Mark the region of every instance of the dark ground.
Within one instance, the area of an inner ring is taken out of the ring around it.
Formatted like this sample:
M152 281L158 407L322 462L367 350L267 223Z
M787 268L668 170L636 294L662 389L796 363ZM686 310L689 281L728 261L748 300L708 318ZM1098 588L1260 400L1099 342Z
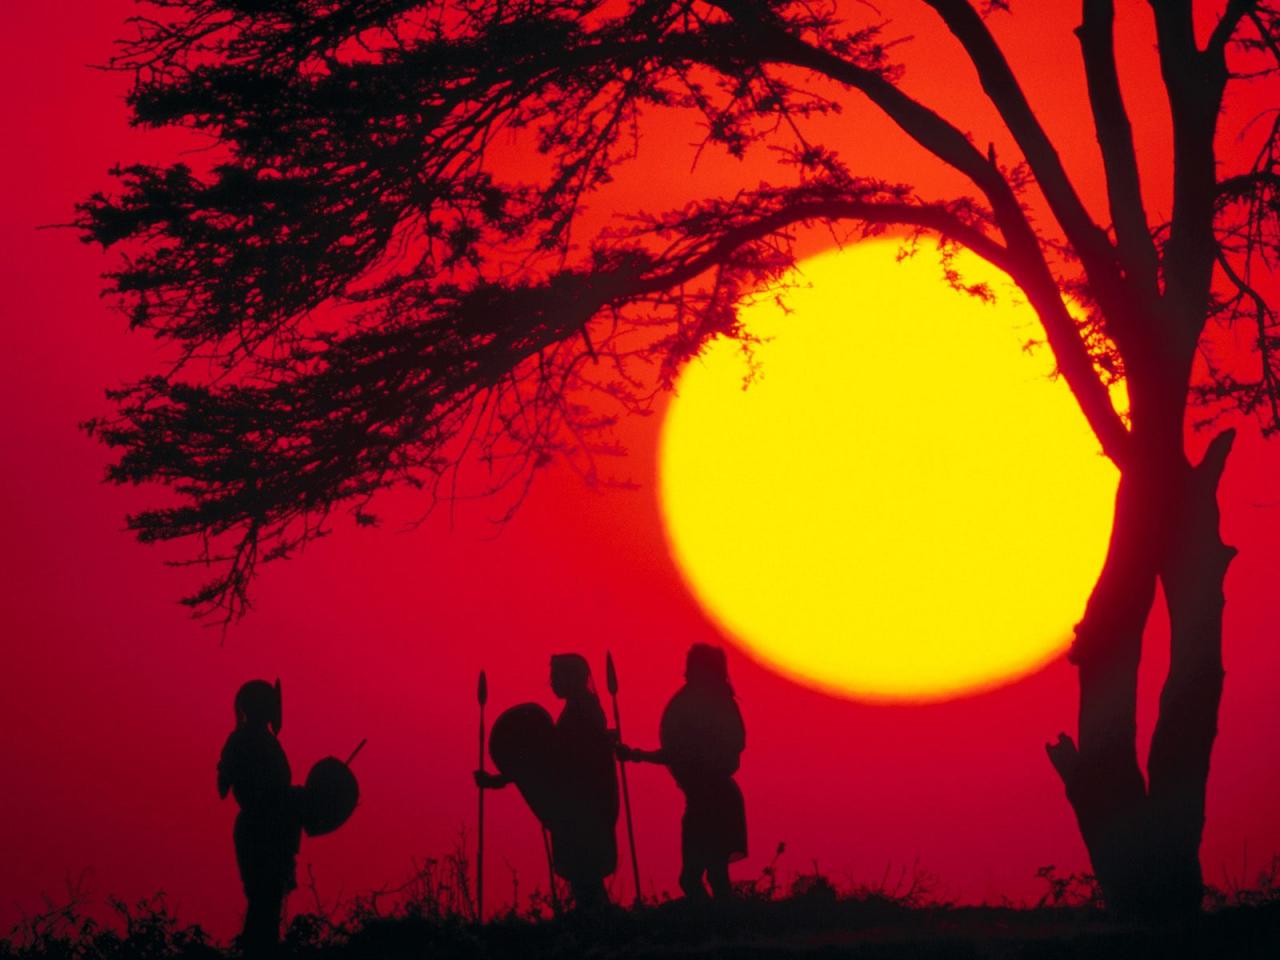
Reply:
M480 933L464 918L408 904L387 917L358 911L340 925L310 914L294 917L281 957L302 960L397 960L411 958L486 960L559 960L578 957L671 960L710 958L801 960L932 958L1251 958L1280 959L1280 901L1222 907L1182 923L1142 924L1112 921L1096 910L1079 907L964 907L907 905L884 896L841 896L828 886L785 899L748 899L696 909L680 902L613 912L596 918L531 919L514 915L490 921ZM210 944L200 928L182 925L158 898L130 909L117 904L119 923L99 926L68 909L27 924L12 941L0 943L0 959L81 960L218 960L238 954Z

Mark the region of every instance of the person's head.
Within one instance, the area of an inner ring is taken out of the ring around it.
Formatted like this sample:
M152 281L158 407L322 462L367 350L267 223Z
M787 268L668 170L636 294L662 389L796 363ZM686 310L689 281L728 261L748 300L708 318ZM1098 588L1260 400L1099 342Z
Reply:
M705 643L695 643L689 649L686 659L685 678L690 684L707 686L716 685L728 686L729 682L726 656L723 648Z
M565 699L587 693L590 689L590 668L585 658L578 654L553 654L550 663L550 682L553 693L558 697Z
M237 724L249 726L269 726L274 733L278 733L282 724L282 695L279 679L273 685L264 680L253 680L243 684L235 696L234 707Z

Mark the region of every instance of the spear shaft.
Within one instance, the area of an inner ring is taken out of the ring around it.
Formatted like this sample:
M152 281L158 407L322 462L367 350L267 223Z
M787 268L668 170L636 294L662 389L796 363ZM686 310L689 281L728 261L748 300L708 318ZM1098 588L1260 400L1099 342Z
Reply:
M485 789L482 785L478 787L478 822L476 880L476 913L478 925L483 923L483 894L484 842L484 811ZM479 709L478 768L481 772L485 773L485 707L488 695L486 674L483 668L479 674L477 693Z
M623 797L630 856L633 868L633 877L635 892L635 902L639 904L642 898L634 832L625 761L619 759L618 763ZM618 681L612 655L606 652L606 673L607 687L611 697L615 724L615 729L619 743L622 743L622 731L617 693L618 689Z
M561 911L559 896L554 867L554 860L549 830L543 825L542 832L543 844L547 862L549 882L549 888L554 914L559 915Z

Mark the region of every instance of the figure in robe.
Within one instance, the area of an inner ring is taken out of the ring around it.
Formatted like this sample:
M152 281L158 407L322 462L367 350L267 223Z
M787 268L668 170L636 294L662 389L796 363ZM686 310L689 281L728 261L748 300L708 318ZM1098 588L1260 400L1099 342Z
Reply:
M734 778L745 743L745 728L733 688L729 682L725 653L721 647L698 643L691 647L686 657L685 685L671 698L661 718L659 750L642 750L620 745L617 753L622 760L652 762L667 766L686 799L681 835L682 866L679 884L689 900L706 900L708 887L717 899L733 896L728 869L730 863L745 858L748 849L743 795Z
M499 788L515 781L550 834L554 872L569 883L577 909L590 912L608 904L604 881L617 867L616 825L619 812L619 796L614 755L615 739L606 722L586 660L576 653L552 656L550 678L552 692L565 702L545 747L528 751L528 755L499 775L476 771L475 782L483 788ZM489 749L502 770L505 762L493 747L501 729L505 734L504 713L495 723ZM526 713L535 721L529 704L507 710L513 721Z
M231 792L240 808L232 834L247 906L240 942L245 958L271 957L276 951L285 896L296 886L296 858L300 844L301 829L287 757L277 738L283 717L279 680L273 685L261 679L243 684L234 700L236 726L224 745L217 768L217 784L220 798Z

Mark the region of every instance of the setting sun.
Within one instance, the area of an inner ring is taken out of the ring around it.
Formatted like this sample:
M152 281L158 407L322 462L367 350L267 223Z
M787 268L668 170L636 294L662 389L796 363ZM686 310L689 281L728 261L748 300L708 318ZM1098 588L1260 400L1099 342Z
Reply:
M956 260L966 282L986 281L997 296L994 304L951 290L929 250L897 263L898 242L875 241L807 259L783 309L770 297L742 309L744 324L761 342L747 354L737 342L716 340L682 372L663 428L660 488L669 542L684 576L708 613L756 657L801 682L865 700L938 700L1006 682L1040 666L1066 648L1104 554L1118 473L1100 451L1064 382L1053 379L1050 351L1023 347L1041 335L1035 317L1003 274L972 255Z

